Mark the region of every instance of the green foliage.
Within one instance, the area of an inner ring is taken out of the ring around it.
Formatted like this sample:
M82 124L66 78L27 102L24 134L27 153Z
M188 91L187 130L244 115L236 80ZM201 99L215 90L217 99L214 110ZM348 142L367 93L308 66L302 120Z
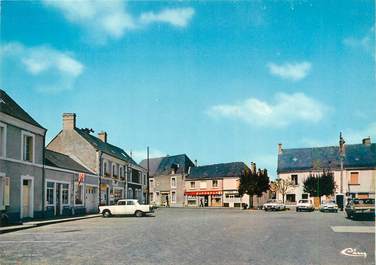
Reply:
M264 191L265 193L269 188L269 179L268 174L266 169L262 170L260 169L256 172L254 172L250 170L245 170L241 176L240 177L240 182L238 191L240 196L247 194L251 196L256 195L260 197Z
M313 197L320 197L324 195L334 195L335 185L334 177L332 172L326 171L324 169L323 173L319 174L312 174L312 173L308 176L304 182L304 192L308 193Z

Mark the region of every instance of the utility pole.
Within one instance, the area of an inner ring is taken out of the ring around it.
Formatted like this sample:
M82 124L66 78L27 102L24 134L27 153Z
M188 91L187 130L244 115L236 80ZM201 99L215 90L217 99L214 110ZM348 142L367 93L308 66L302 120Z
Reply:
M149 146L147 146L147 194L146 196L147 200L147 204L150 204L150 193L149 188L150 190L149 183L149 168L150 170L149 165Z
M342 136L342 133L340 132L339 148L340 160L340 193L344 194L343 193L343 163L345 155L345 153L344 146L345 142Z

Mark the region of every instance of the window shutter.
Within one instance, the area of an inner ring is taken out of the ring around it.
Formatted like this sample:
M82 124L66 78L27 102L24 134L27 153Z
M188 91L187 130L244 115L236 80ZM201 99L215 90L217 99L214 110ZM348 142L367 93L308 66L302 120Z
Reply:
M5 183L4 190L4 204L5 206L9 206L10 204L10 179L9 177L5 177L5 181L4 185Z

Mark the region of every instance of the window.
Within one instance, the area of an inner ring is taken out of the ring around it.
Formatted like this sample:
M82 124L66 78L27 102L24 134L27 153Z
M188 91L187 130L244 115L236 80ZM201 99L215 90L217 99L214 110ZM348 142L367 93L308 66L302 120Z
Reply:
M114 163L113 162L112 169L112 175L113 177L117 177L118 176L117 172L118 174L117 169L117 165Z
M296 201L295 196L295 194L287 194L286 197L286 201L289 202L295 202Z
M84 204L83 203L83 186L82 184L78 184L78 182L75 182L75 204L78 205Z
M120 166L119 171L119 176L122 177L123 177L123 167Z
M176 188L176 179L177 178L173 177L171 179L171 188Z
M0 123L0 157L4 157L6 156L5 152L6 154L6 129L5 124Z
M218 187L218 180L213 180L212 183L213 188L214 187Z
M9 206L10 186L10 179L9 177L1 176L0 174L0 210L6 209L4 208L7 206Z
M141 172L137 170L133 169L132 170L132 182L135 183L141 183L141 175L140 177L141 173L140 175Z
M34 161L34 136L31 134L24 132L22 134L22 160L32 162Z
M130 168L128 166L127 170L127 174L126 172L127 176L127 181L130 182L131 182L131 177L132 177Z
M64 205L68 205L69 203L69 184L62 184L62 204Z
M135 205L135 202L131 200L129 201L127 201L127 205Z
M109 176L109 172L107 171L109 171L108 164L105 160L103 163L103 175L105 176Z
M55 183L53 182L47 182L47 193L46 191L47 199L47 205L54 205L54 195Z
M360 183L358 181L359 173L360 172L351 172L350 175L350 183L348 184L352 185L356 185Z
M293 184L294 185L298 185L298 175L291 175L291 180Z
M151 203L152 202L154 201L154 193L150 193L149 195Z
M174 203L176 202L176 193L177 192L173 191L171 193L171 202Z
M190 188L193 189L195 188L195 182L190 182Z
M302 195L302 199L308 199L308 194L307 193L303 193Z
M118 201L117 204L120 205L126 205L126 201Z
M150 188L154 188L154 179L150 179L149 182L149 184Z

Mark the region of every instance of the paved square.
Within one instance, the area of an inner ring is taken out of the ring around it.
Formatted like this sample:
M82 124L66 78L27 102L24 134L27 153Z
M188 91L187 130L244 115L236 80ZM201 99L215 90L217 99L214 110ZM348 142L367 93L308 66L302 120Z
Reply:
M236 265L247 264L276 264L280 265L303 264L374 264L375 256L375 235L371 233L350 233L334 232L331 227L336 226L374 226L374 222L347 220L342 213L297 213L293 211L281 212L243 211L236 209L158 209L153 217L136 218L130 217L95 218L51 225L0 235L0 264L7 264L203 264L232 264ZM347 248L353 248L360 252L367 252L367 258L346 256L340 252Z

